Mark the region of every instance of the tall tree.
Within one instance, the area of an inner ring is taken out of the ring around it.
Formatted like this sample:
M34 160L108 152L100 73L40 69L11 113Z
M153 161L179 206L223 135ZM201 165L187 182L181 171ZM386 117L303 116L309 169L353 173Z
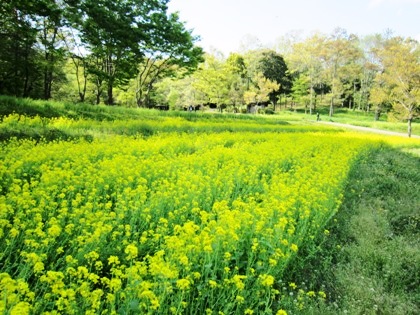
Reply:
M180 22L178 14L172 14L168 16L164 10L154 15L152 20L156 27L153 31L149 44L145 46L143 51L145 55L139 66L139 71L137 77L136 97L138 106L150 106L150 94L155 83L162 78L181 74L184 75L188 74L197 67L200 62L204 61L202 48L193 45L199 39L192 35L191 31L185 29L184 23Z
M154 11L166 10L166 1L149 1L121 0L82 0L74 2L74 9L77 13L75 24L79 28L82 42L86 44L94 62L88 63L88 68L97 84L98 91L97 96L101 94L103 82L107 92L106 103L112 105L114 101L113 90L115 86L125 85L137 72L136 66L140 61L143 55L140 44L148 40L148 35L151 31L152 26L151 17Z
M305 81L309 86L309 110L311 115L315 109L315 86L321 83L322 62L320 53L327 38L318 32L304 41L294 44L292 52L288 54L287 61L288 62L291 74L299 73L299 77L304 74ZM302 92L301 88L297 89ZM298 81L296 82L302 83L302 81Z
M280 86L277 82L271 80L265 77L263 73L259 72L260 73L256 73L252 79L252 83L249 90L245 92L244 97L246 103L249 104L253 103L257 105L270 100L270 95L275 91L279 90Z
M357 63L361 67L361 71L359 73L359 89L355 94L353 107L357 106L359 110L363 110L370 111L369 95L371 90L373 86L375 76L380 70L380 60L376 55L374 51L382 47L384 39L378 34L366 36L359 41L360 48L364 54ZM375 110L375 117L379 118L380 113L381 109L378 105Z
M36 21L36 26L39 31L39 48L43 56L42 66L43 76L43 99L50 99L52 90L53 81L56 81L57 76L61 71L60 63L63 64L65 52L65 47L62 43L60 34L59 34L64 23L64 15L63 11L65 8L63 4L55 0L53 1L45 1L45 6L42 11L42 15Z
M0 80L0 93L17 96L32 97L42 97L42 92L40 91L41 79L41 70L40 72L42 58L36 46L38 31L35 26L35 20L44 10L44 3L41 1L27 1L12 0L0 2Z
M327 41L326 41L322 51L322 57L324 65L324 75L331 88L331 95L329 116L333 116L335 102L342 97L345 92L345 82L353 79L354 76L348 77L351 68L355 62L361 55L361 51L355 43L359 39L353 35L348 35L344 29L336 29Z
M228 92L230 103L233 107L236 112L238 107L244 104L244 94L248 86L247 70L245 62L243 56L237 53L231 53L227 59L225 63L225 68L227 72L228 78L229 92Z
M308 93L308 89L309 90L312 88L310 82L310 77L302 73L298 76L294 78L293 83L292 90L292 94L293 100L299 103L304 103L305 107L305 115L307 112L308 98L310 102L312 98L312 94L314 93ZM310 109L310 113L312 113L312 105L311 103Z
M414 118L420 116L420 51L418 41L411 39L404 39L400 37L395 37L386 41L382 49L377 50L377 54L383 67L381 72L376 76L375 81L376 85L372 92L371 99L375 102L389 102L392 106L394 111L407 121L407 132L409 137L411 137L412 129L411 125Z
M284 93L289 93L291 86L291 80L288 74L288 68L285 61L283 57L275 52L275 51L263 51L259 59L257 67L258 72L261 72L265 78L269 80L278 84L278 89L275 89L270 92L269 97L270 102L275 106L280 95Z
M145 103L154 84L158 79L170 74L177 67L188 69L198 64L202 51L193 45L196 40L179 20L177 14L168 15L167 0L68 0L71 4L74 14L73 25L79 29L81 41L85 44L90 54L90 62L85 63L97 87L97 100L101 99L102 91L106 91L106 104L114 104L113 88L127 85L130 80L138 75L137 99L140 106ZM142 65L139 70L138 64Z
M76 30L70 27L67 32L62 32L63 41L66 46L70 60L73 65L74 69L75 78L77 89L78 100L81 102L85 101L88 83L88 63L89 59L83 45L76 34Z
M205 61L199 67L198 71L194 75L193 87L198 91L200 95L202 94L206 96L205 103L212 103L216 105L221 112L222 108L222 105L229 103L229 74L225 66L225 61L221 57L214 54L207 54L205 57Z

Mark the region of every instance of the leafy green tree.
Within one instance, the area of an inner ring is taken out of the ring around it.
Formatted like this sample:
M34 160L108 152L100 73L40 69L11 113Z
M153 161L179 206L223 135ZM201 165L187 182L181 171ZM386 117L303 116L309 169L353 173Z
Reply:
M374 79L376 75L380 70L380 62L374 51L383 45L384 40L381 35L377 34L373 35L370 35L360 39L359 44L360 48L363 53L362 57L357 62L358 66L360 67L358 81L359 88L355 91L354 96L353 109L355 109L357 104L358 110L364 110L369 111L370 107L369 98L370 92L373 87ZM374 117L379 118L381 110L378 105L375 110L376 116Z
M322 62L320 54L321 49L326 41L326 37L321 34L316 33L304 41L300 42L294 44L292 52L288 54L287 61L288 62L291 74L299 73L299 77L294 80L300 80L299 78L303 75L306 81L309 85L309 106L310 114L312 114L315 109L315 99L316 95L315 90L315 86L321 84ZM294 81L293 85L302 83L299 81ZM301 86L296 90L303 92ZM296 88L292 89L292 90L295 95ZM298 99L304 96L301 93Z
M62 32L63 41L66 47L68 54L68 58L73 66L74 70L67 71L65 73L74 72L74 80L76 84L77 97L80 102L85 102L88 84L88 76L89 76L87 63L89 59L84 47L76 33L76 30L70 27L69 26L68 30Z
M272 92L277 90L281 87L279 84L265 77L262 72L258 72L252 79L252 83L249 90L245 91L244 98L246 103L249 104L253 103L257 105L270 100L270 96Z
M180 22L178 14L172 14L168 17L165 12L160 12L160 14L156 14L154 18L154 23L158 26L155 31L149 45L147 45L143 51L145 56L139 66L137 78L136 97L138 106L150 106L150 94L155 83L165 77L184 76L195 70L200 62L204 61L202 48L195 46L194 45L198 38L193 36L191 31L185 29L184 24Z
M18 96L31 97L42 97L42 55L37 47L38 37L38 31L36 27L36 21L38 17L46 11L46 4L42 1L29 1L11 0L0 2L0 64L0 93Z
M115 100L113 93L114 88L126 86L130 80L137 76L137 89L136 94L138 105L142 106L150 101L149 95L155 83L160 79L173 73L177 67L188 70L197 66L203 51L194 45L196 38L192 36L191 32L186 30L183 23L179 21L178 14L167 15L167 6L168 0L147 0L143 1L133 0L69 0L74 17L71 24L80 34L80 38L89 53L89 58L84 65L88 69L91 79L95 82L97 103L101 100L102 94L106 92L105 104L114 104Z
M349 74L354 72L352 68L354 64L361 56L361 52L359 48L356 44L359 39L353 35L348 35L346 31L342 29L336 29L334 33L329 37L322 48L321 55L323 63L324 69L323 73L326 81L329 85L331 89L330 98L330 107L329 116L333 116L335 102L339 100L343 101L342 97L346 90L345 83L354 79L355 75Z
M193 86L199 93L199 95L205 95L204 103L212 103L216 105L221 112L223 105L229 104L229 73L225 65L225 61L219 57L213 54L207 54L205 57L205 61L199 67L198 71L194 75Z
M308 92L311 88L310 79L309 75L301 74L298 76L293 80L292 93L293 100L297 102L298 103L303 103L305 106L305 113L307 112L308 98L310 101L310 97Z
M105 87L107 92L106 103L112 105L114 101L113 91L114 87L127 84L129 80L135 76L137 70L136 66L143 55L140 45L141 42L147 40L152 25L151 16L154 10L165 10L167 4L160 1L144 1L140 2L132 0L82 0L74 2L75 19L73 23L80 33L81 40L91 54L91 62L87 63L88 69L96 83L97 89L97 103L99 100Z
M225 63L225 69L228 75L228 80L229 90L228 95L230 103L233 107L236 112L239 106L243 105L244 101L244 94L248 86L247 69L244 57L237 53L230 54Z
M407 132L409 137L411 137L412 129L411 125L414 118L420 116L420 51L418 41L411 39L404 39L400 37L395 37L386 41L382 49L378 49L376 52L382 66L382 71L375 77L375 87L372 91L371 96L371 100L375 103L390 103L395 113L407 120Z
M258 61L257 71L262 73L264 77L272 82L276 82L279 86L278 89L275 89L270 92L269 97L270 102L275 106L280 95L285 93L289 93L291 86L291 82L290 78L288 74L288 68L285 61L283 57L274 51L263 51Z
M38 42L38 46L43 56L42 62L43 80L43 99L50 99L52 96L51 91L52 93L53 82L58 82L65 76L61 70L64 64L65 50L62 44L60 33L64 23L64 12L65 8L64 4L56 0L52 1L44 1L45 5L41 11L40 16L35 19L36 28L40 31L38 33L39 38Z

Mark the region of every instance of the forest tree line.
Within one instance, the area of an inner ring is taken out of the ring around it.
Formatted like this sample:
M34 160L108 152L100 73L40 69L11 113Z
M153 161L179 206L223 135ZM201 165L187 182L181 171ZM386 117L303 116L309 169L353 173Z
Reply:
M209 103L231 111L246 110L243 105L256 104L269 104L268 111L273 111L285 106L298 106L310 114L315 113L319 105L328 106L330 117L334 112L334 108L341 107L364 111L374 111L377 120L382 113L392 112L396 118L408 121L409 125L420 113L420 53L418 42L414 39L378 34L361 37L348 33L343 29L337 29L331 34L315 33L303 40L287 41L287 44L279 45L275 48L262 48L247 50L241 53L232 53L227 58L219 53L206 54L204 62L200 64L198 70L191 75L180 79L168 78L158 83L152 97L156 104L167 104L171 107L181 108L190 104L197 105Z
M116 103L114 92L118 89L124 90L130 80L146 71L151 81L156 81L163 77L172 75L174 71L187 73L196 67L202 60L203 50L194 44L199 39L186 29L177 14L169 14L167 4L169 0L9 0L0 2L0 94L46 99L58 99L68 98L74 101L100 103L112 105ZM143 105L139 96L138 105Z
M271 48L256 48L251 45L240 53L231 53L228 57L216 51L205 54L197 45L198 39L179 19L178 14L168 14L167 0L149 0L145 1L127 0L9 0L0 4L0 35L2 44L0 48L0 94L65 101L144 107L164 107L182 109L207 105L231 111L244 111L247 105L269 104L272 111L288 104L302 106L310 113L315 113L317 105L328 105L331 117L335 107L340 106L367 111L375 111L377 119L382 112L392 111L410 124L419 114L420 92L420 53L417 40L378 34L361 37L349 33L343 29L337 29L330 34L315 33L303 39L289 40L282 46Z

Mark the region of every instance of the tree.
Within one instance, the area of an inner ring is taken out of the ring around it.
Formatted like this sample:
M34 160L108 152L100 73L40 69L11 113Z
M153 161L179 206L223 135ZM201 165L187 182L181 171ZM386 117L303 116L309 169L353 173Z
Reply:
M354 100L353 109L356 105L356 102L359 110L364 109L362 110L370 111L369 96L370 92L373 86L375 76L379 72L380 68L380 61L375 54L375 50L379 49L383 44L383 40L382 35L376 34L374 35L366 36L359 41L359 45L363 53L363 55L358 62L358 65L362 68L359 72L359 76L358 81L360 86L358 90L354 95ZM381 106L377 106L375 109L375 119L379 119L379 116L381 112Z
M305 106L305 115L307 111L307 107L308 99L312 98L308 96L308 91L311 87L310 82L310 77L304 74L300 74L300 75L296 77L293 81L292 92L292 96L294 100L300 103L304 102Z
M12 0L0 2L0 70L0 93L17 96L30 97L42 97L41 85L42 85L41 65L42 61L42 56L36 46L37 41L38 31L35 25L36 18L44 11L45 3L42 1L27 1Z
M149 43L144 50L145 56L139 66L137 78L136 97L138 106L150 106L150 93L155 83L162 78L177 75L181 77L190 73L195 70L200 62L204 61L202 48L193 45L198 38L193 36L191 31L186 30L184 24L179 21L178 14L172 14L168 17L164 11L154 16L154 23L159 26L154 30L154 34Z
M259 104L270 100L270 94L274 91L278 90L281 86L279 84L267 78L260 72L255 75L252 80L252 83L249 90L245 92L244 96L245 102L249 104L254 103L258 105Z
M275 51L263 51L259 59L257 67L257 71L262 73L264 77L272 82L276 82L278 84L278 88L271 91L269 95L269 99L271 103L275 106L280 94L289 92L291 87L291 81L288 75L288 68L285 62L283 57L275 52Z
M229 103L229 74L225 65L225 61L214 54L207 54L205 57L205 61L199 67L198 71L194 75L193 86L200 94L205 95L204 103L211 103L216 104L220 111L222 110L222 105Z
M65 8L63 4L55 0L53 1L46 1L40 13L40 16L35 19L35 25L39 32L38 33L39 38L38 45L39 49L42 53L43 57L42 63L43 79L43 99L50 99L52 90L53 82L59 82L57 78L59 75L63 76L61 71L64 61L65 50L62 44L60 35L61 29L64 23L64 13L63 11Z
M76 30L70 26L67 31L62 32L62 39L66 47L68 53L69 59L73 65L74 69L75 79L77 88L77 92L78 98L81 103L85 101L88 83L88 76L89 76L87 63L89 59L82 43L81 43L79 38L76 34Z
M88 63L88 70L92 75L97 84L97 90L98 102L102 91L102 87L103 81L106 85L107 95L106 104L114 104L113 87L120 86L128 83L129 79L135 76L137 70L136 66L143 55L139 43L147 39L147 33L150 31L151 25L150 17L152 10L164 10L166 4L159 1L146 1L140 2L132 0L82 0L80 1L75 1L74 7L76 12L74 24L79 30L81 39L92 56L91 58L93 62Z
M320 54L325 41L326 41L326 37L317 33L305 40L304 42L300 42L293 45L293 51L288 56L287 61L289 65L291 74L299 73L299 77L304 74L305 82L309 84L309 106L310 114L312 114L315 109L315 103L314 99L316 95L315 92L315 86L321 83L322 62ZM299 89L298 90L303 92L303 90Z
M383 48L376 51L378 57L382 65L382 71L375 77L375 87L372 91L371 100L376 103L390 102L395 113L407 120L407 128L408 136L411 137L412 129L411 124L414 118L420 116L420 51L418 41L411 39L404 39L400 37L394 37L385 42Z
M352 67L357 59L361 57L361 52L356 43L359 39L353 35L347 35L346 31L342 29L336 29L327 41L326 41L321 54L324 66L324 76L331 88L331 95L329 116L333 116L335 101L341 98L346 91L345 83L354 79L353 75L349 76L349 73L353 73Z
M133 0L68 0L71 5L73 15L72 26L77 29L80 34L80 38L89 53L89 62L85 63L91 78L96 84L97 101L100 101L102 93L106 91L106 104L114 104L113 88L126 86L129 81L138 75L137 100L140 106L146 104L149 100L148 96L156 81L170 74L177 66L187 70L196 67L202 54L202 49L194 46L195 39L178 19L178 14L167 15L167 6L168 0L147 0L143 1Z
M244 94L248 86L247 70L244 59L242 55L235 53L231 53L227 59L225 64L225 68L227 72L229 89L228 95L230 103L233 107L236 112L238 107L244 103Z

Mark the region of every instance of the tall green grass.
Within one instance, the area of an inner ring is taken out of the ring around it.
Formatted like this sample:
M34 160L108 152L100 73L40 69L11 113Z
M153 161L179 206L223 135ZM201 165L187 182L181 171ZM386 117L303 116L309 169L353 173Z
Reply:
M314 305L302 314L390 314L403 315L420 313L420 245L418 241L420 237L420 172L420 160L418 156L385 146L381 146L373 149L360 156L350 173L344 195L343 204L327 228L328 232L317 239L318 246L303 249L293 266L285 273L296 279L312 290L323 289L330 294L329 304Z

